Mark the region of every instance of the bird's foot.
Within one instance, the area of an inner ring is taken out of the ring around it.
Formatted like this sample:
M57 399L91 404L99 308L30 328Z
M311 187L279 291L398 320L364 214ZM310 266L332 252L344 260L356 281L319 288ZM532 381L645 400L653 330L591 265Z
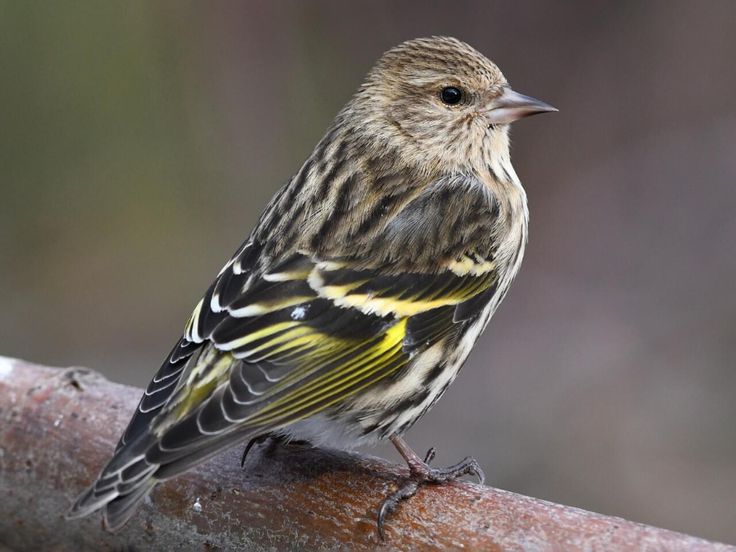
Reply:
M475 476L482 485L485 480L485 475L478 462L473 457L467 457L455 465L444 468L433 468L429 466L435 455L435 448L430 448L423 460L406 445L399 437L391 439L394 444L406 461L410 471L409 477L401 487L384 499L378 512L377 527L381 539L385 540L384 528L386 517L394 511L402 501L414 496L421 486L427 484L444 484L467 475Z
M272 433L267 433L265 434L259 435L249 440L244 449L241 459L241 468L244 468L247 456L253 447L257 445L260 445L268 441L268 450L272 450L275 446L288 446L296 449L301 448L311 448L312 446L311 442L300 440L294 440L280 434Z

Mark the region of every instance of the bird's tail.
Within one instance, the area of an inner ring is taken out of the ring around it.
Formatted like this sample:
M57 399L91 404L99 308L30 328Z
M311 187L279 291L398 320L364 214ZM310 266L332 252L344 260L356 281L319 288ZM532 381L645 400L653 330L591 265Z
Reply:
M154 474L159 466L148 462L145 457L145 450L154 443L150 435L143 435L144 439L137 440L119 450L105 467L92 485L82 494L77 499L66 515L67 520L86 516L100 509L104 509L104 521L107 528L113 531L123 526L133 514L138 504L151 491L158 481Z
M152 434L145 434L119 449L94 482L75 502L66 515L67 519L81 518L102 509L105 526L109 531L116 531L124 525L136 511L138 505L153 489L158 483L180 474L192 467L203 462L229 446L252 437L252 430L225 433L203 441L176 454L159 454L155 461L150 459L152 451L160 452L158 446L160 441Z

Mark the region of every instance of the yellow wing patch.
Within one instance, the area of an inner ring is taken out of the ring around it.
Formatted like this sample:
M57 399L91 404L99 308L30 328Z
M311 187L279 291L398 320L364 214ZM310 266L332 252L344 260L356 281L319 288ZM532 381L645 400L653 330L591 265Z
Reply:
M463 264L465 273L461 276L454 272L448 274L447 281L438 288L435 281L432 289L423 289L422 284L418 283L416 291L405 290L382 293L379 289L368 294L358 290L371 280L363 278L339 285L326 285L319 269L315 269L309 276L309 284L320 296L331 300L338 306L345 308L355 308L366 314L374 314L381 316L410 317L440 307L459 304L485 290L493 283L495 275L492 271L492 263L486 263L490 266L475 265L472 269Z
M287 418L292 422L314 414L345 398L347 390L353 387L349 395L374 381L376 375L383 378L404 366L410 358L402 352L402 343L406 334L406 319L403 319L388 329L382 338L375 345L323 374L266 406L244 421L250 425L271 425L279 422L279 418Z

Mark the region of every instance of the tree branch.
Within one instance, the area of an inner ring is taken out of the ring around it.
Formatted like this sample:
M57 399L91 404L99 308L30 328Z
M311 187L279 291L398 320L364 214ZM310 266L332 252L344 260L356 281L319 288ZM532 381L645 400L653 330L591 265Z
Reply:
M15 550L157 550L375 549L560 550L611 550L618 549L732 551L736 548L660 529L468 483L425 487L410 501L403 503L387 523L387 541L382 544L376 534L375 518L378 505L407 470L377 459L333 451L255 447L243 472L238 464L241 450L230 450L192 472L158 486L129 524L116 535L102 531L99 515L69 522L62 517L74 498L90 483L110 454L142 392L138 389L113 383L88 370L48 368L0 357L0 544Z

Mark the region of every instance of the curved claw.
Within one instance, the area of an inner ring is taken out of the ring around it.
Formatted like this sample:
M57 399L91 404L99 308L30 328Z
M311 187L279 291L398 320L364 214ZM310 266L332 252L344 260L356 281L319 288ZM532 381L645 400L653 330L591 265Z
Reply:
M479 484L484 484L485 480L485 475L480 465L475 458L467 457L458 463L450 467L437 470L433 470L438 477L440 482L455 479L466 475L475 476L478 480Z
M480 485L484 485L485 481L485 474L479 463L473 458L468 459L471 460L473 465L473 471L468 474L473 475L477 478Z
M427 452L424 459L424 463L429 465L434 458L436 454L436 449L432 446Z
M243 469L246 461L246 458L251 449L256 445L261 444L267 440L271 436L268 434L262 434L264 435L259 435L249 440L244 449L241 459L241 469Z
M442 483L456 479L467 475L471 475L477 477L481 485L485 482L485 474L477 461L471 457L467 457L460 462L452 466L445 468L428 468L424 474L425 478L428 482L438 483Z
M377 527L380 538L384 542L385 536L384 526L386 516L394 511L398 505L402 500L407 499L415 495L421 483L419 479L411 479L396 491L387 497L382 503L378 512Z
M484 484L485 480L485 475L480 465L475 458L470 457L466 457L456 466L465 473L462 475L470 475L475 476L478 480L479 484Z

